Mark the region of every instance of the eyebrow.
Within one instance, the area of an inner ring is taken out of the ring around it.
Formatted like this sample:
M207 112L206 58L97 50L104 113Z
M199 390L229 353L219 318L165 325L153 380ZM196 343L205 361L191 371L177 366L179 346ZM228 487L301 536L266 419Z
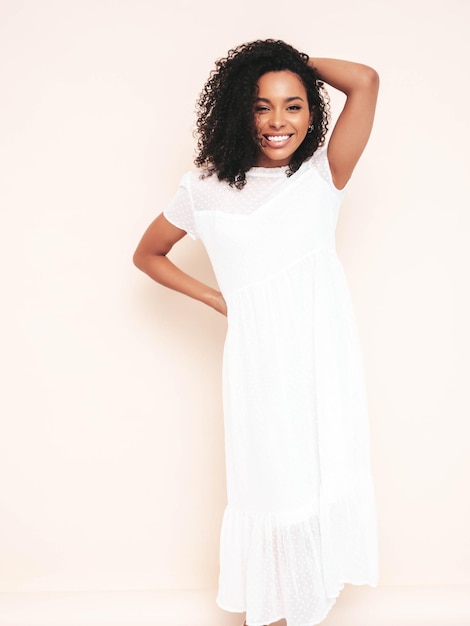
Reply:
M293 96L285 99L284 102L287 103L296 100L300 100L303 102L304 100L299 96ZM256 101L260 101L265 102L271 104L271 102L268 98L258 97Z

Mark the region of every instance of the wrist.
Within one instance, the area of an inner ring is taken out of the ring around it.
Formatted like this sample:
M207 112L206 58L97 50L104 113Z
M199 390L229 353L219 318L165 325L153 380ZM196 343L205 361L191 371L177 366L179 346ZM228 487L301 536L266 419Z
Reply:
M207 295L205 302L211 307L215 310L226 315L226 304L222 294L219 290L212 289Z

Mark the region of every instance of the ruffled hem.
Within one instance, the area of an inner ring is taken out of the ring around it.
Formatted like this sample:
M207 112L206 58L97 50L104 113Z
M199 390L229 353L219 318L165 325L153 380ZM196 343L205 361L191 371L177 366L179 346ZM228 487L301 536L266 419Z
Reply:
M321 622L330 611L346 582L351 584L377 586L378 570L375 499L372 481L369 476L356 476L355 486L346 493L344 482L342 489L321 489L319 507L279 512L252 512L238 510L229 505L225 510L221 534L219 589L216 602L222 609L233 612L246 612L246 621L249 626L262 626L286 618L288 626L312 626Z
M295 624L295 626L315 626L321 623L326 618L336 602L345 584L350 584L358 586L361 585L368 585L374 588L378 586L378 581L355 581L347 580L341 582L338 591L337 595L329 599L331 602L322 615L319 614L312 619L315 621L309 621L303 624ZM266 626L270 624L286 618L285 614L280 614L269 618L263 622L246 622L248 626ZM239 613L245 613L245 609L235 609L226 605L223 605L217 598L216 602L219 608L228 612ZM292 622L290 621L287 623L291 626Z

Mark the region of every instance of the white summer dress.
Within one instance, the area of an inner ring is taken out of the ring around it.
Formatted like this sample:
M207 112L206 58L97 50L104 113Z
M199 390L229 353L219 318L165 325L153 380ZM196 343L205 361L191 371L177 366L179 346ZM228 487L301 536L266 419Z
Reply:
M217 604L226 611L245 612L248 626L262 626L286 617L288 626L313 626L325 618L345 583L378 585L377 523L374 484L371 474L368 418L361 352L352 304L342 264L335 251L335 229L340 205L345 191L334 188L324 146L288 178L285 167L267 168L255 167L247 172L247 185L240 191L214 176L201 179L198 171L183 175L177 193L163 213L168 220L205 245L228 308L228 327L223 356L223 391L227 492L227 504L222 523L220 542L220 571Z

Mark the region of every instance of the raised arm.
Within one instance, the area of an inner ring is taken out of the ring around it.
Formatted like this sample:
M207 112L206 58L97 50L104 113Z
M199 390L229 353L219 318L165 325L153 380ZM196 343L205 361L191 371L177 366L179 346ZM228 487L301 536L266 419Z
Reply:
M332 132L328 146L328 157L334 183L337 188L342 189L348 181L366 145L370 135L373 123L379 86L379 76L375 70L367 65L341 60L322 58L312 58L308 61L317 71L324 82L341 91L346 95L346 102Z
M185 231L173 225L161 214L148 227L138 245L133 257L134 264L154 280L162 285L205 303L226 316L226 305L222 294L218 291L201 282L184 272L171 262L166 256L173 246L186 235Z

